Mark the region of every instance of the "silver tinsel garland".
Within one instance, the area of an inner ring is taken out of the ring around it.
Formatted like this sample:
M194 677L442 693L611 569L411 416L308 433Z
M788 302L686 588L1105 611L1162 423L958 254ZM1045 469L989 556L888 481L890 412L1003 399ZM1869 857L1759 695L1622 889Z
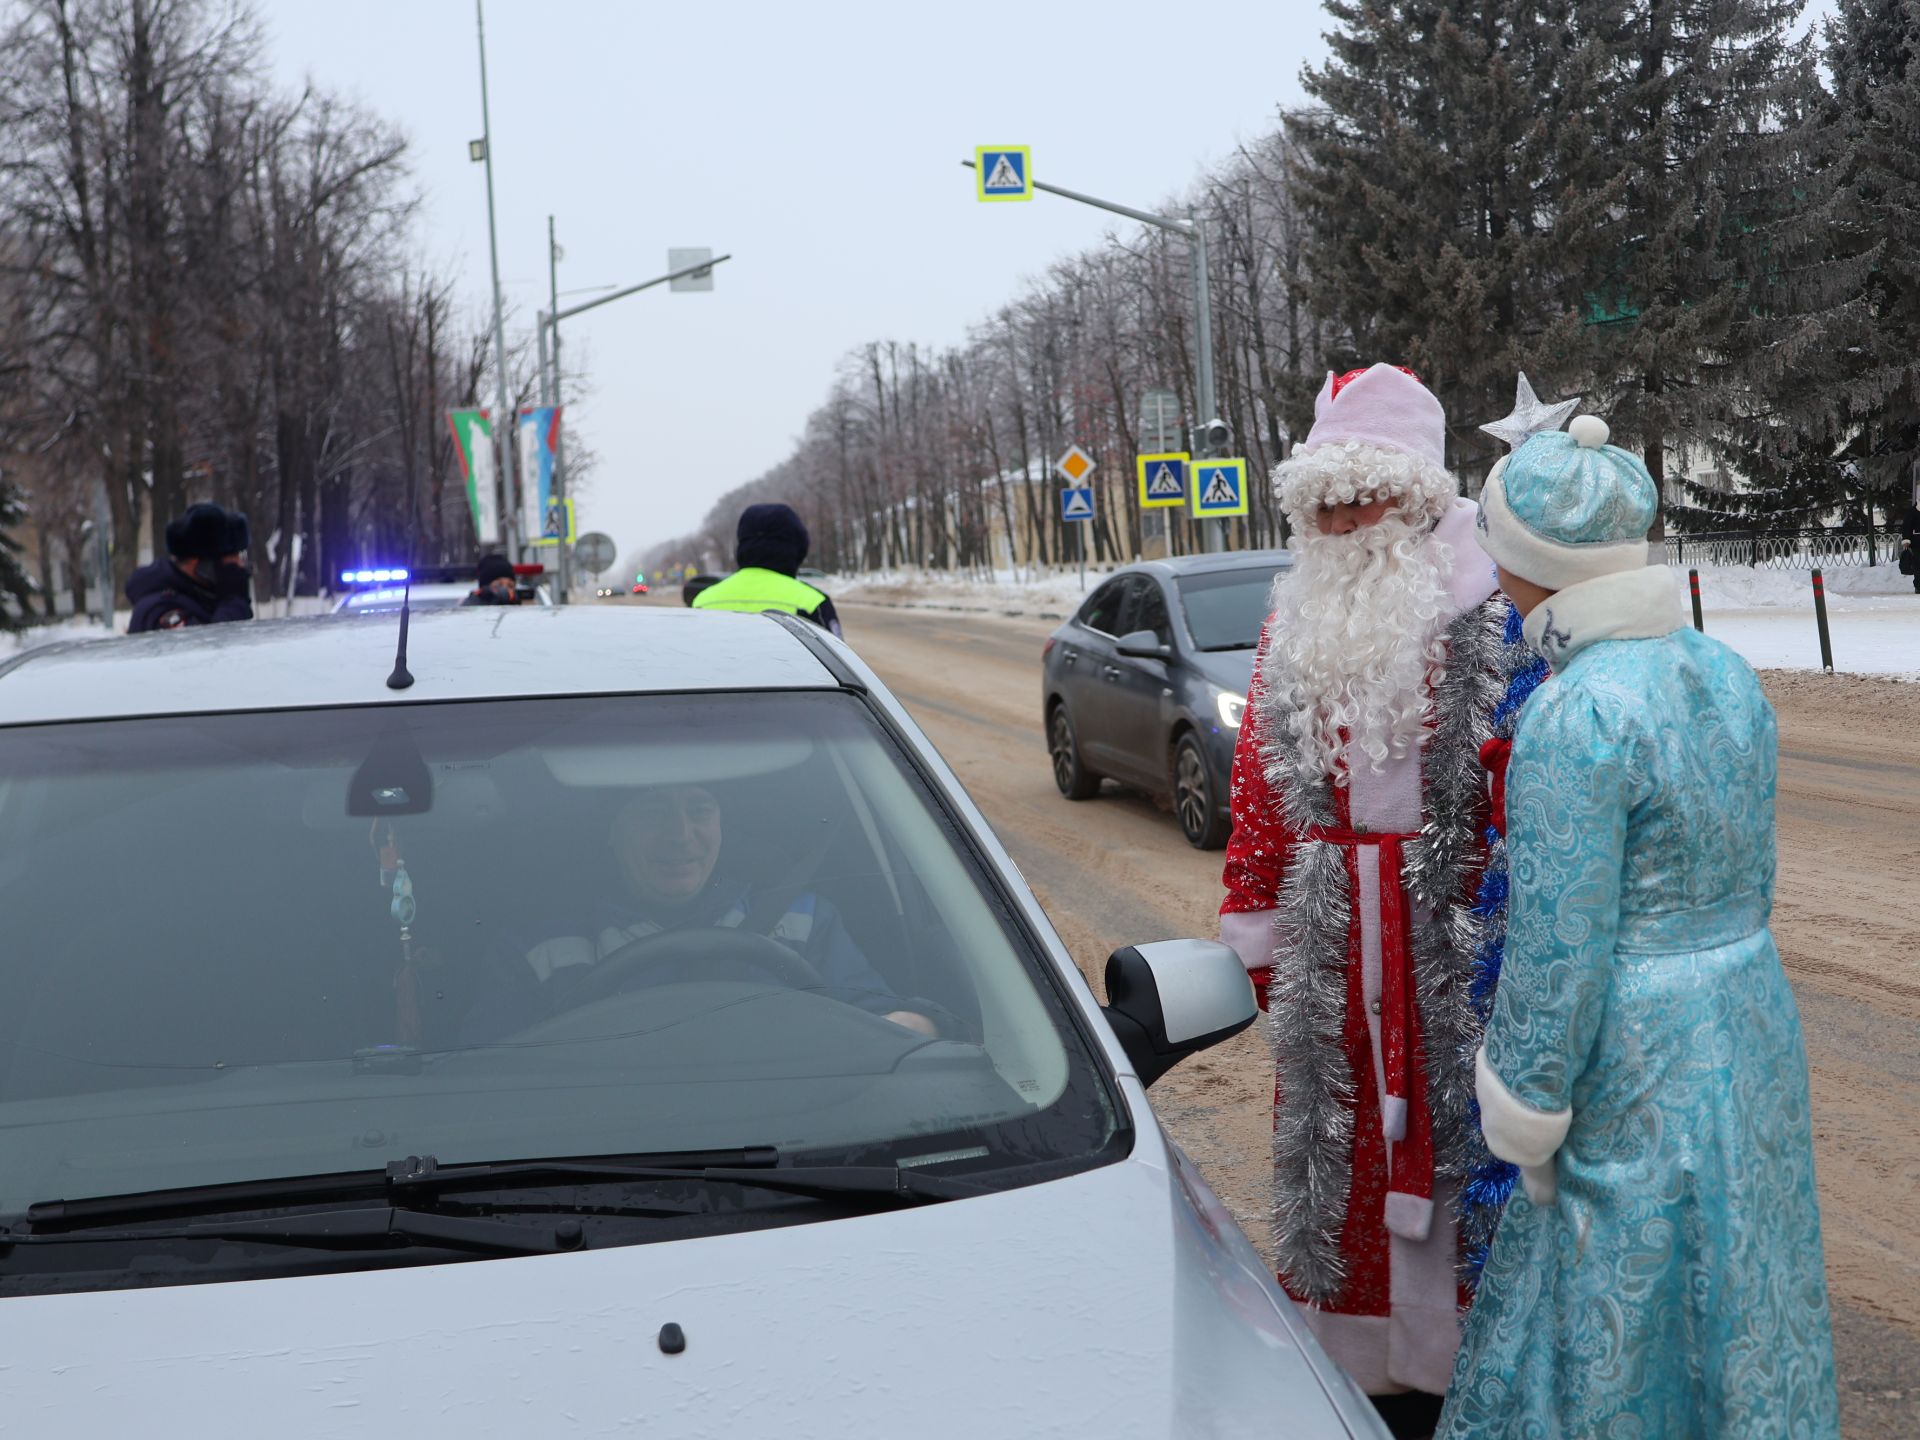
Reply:
M1353 898L1345 846L1309 838L1291 856L1278 898L1269 1024L1278 1080L1274 1119L1275 1240L1279 1266L1296 1295L1313 1303L1331 1304L1347 1279L1340 1242L1351 1187L1354 1085L1344 1042ZM1501 657L1506 602L1498 596L1463 614L1448 627L1446 667L1432 697L1433 729L1422 751L1422 833L1406 846L1406 883L1415 914L1411 956L1425 1045L1437 1180L1465 1175L1473 1056L1480 1029L1469 995L1472 961L1480 942L1481 922L1470 910L1484 807L1485 779L1478 755L1506 681ZM1337 824L1332 780L1306 763L1275 684L1267 684L1261 763L1288 830L1301 836Z

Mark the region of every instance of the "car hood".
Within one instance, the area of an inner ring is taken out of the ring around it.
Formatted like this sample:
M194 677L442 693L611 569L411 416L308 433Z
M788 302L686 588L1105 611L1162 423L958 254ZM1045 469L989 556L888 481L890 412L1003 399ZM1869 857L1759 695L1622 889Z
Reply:
M1213 684L1244 696L1250 688L1256 653L1254 649L1192 653L1191 662L1195 670Z
M533 1433L825 1437L876 1434L1171 1437L1369 1434L1355 1391L1306 1341L1246 1241L1177 1152L1169 1169L1137 1159L1020 1190L855 1219L589 1252L272 1280L7 1299L7 1421L23 1434L122 1435L133 1416L144 1433L333 1437L384 1431L475 1440ZM657 1336L669 1322L683 1329L684 1353L663 1354Z

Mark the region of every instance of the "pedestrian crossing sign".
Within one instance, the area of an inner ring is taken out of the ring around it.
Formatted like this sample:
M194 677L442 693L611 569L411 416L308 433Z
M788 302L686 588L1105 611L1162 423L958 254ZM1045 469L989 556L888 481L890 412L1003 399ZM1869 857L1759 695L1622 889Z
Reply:
M1093 492L1091 487L1069 487L1061 491L1061 517L1063 522L1090 521L1094 515Z
M1030 201L1033 194L1029 146L984 146L976 148L975 159L978 198L985 202L1014 201Z
M1192 515L1198 519L1248 515L1248 498L1246 484L1246 461L1241 459L1199 461L1192 468Z
M1181 507L1187 503L1189 455L1184 452L1139 455L1136 462L1140 505L1143 509Z

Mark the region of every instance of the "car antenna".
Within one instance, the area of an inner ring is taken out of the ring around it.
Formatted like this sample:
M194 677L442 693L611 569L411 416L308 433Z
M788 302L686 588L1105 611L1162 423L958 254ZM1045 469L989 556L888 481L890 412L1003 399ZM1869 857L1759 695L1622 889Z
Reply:
M407 666L407 646L410 611L409 603L411 579L414 569L414 546L408 545L408 562L403 583L403 598L400 614L400 625L395 665L386 682L388 688L395 690L410 688L415 681Z

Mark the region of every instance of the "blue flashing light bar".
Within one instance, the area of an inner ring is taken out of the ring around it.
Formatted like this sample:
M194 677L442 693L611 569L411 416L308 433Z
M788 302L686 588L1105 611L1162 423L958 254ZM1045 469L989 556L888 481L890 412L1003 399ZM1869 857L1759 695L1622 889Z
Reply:
M410 572L404 568L378 568L376 569L365 569L343 570L340 575L342 585L398 583L407 582Z

